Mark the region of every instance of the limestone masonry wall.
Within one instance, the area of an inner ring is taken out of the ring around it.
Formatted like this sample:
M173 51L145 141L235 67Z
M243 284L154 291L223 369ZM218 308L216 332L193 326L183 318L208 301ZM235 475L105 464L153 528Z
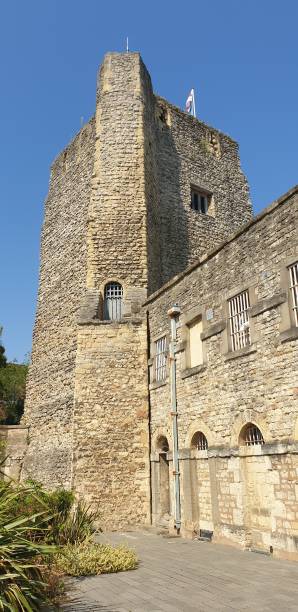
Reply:
M146 373L147 363L147 334L146 323L134 317L130 322L106 324L102 323L81 326L79 331L76 376L74 425L74 477L73 486L79 496L99 507L101 514L101 527L117 529L130 525L150 523L149 443L148 428L148 390Z
M252 212L247 181L241 170L237 143L221 132L188 115L158 96L156 100L158 120L156 126L157 175L159 202L159 227L162 274L163 283L182 271L200 256L209 251L252 218ZM191 185L212 194L209 214L205 215L191 209Z
M2 425L0 428L0 440L1 462L1 468L0 479L4 478L11 479L17 482L19 481L25 456L26 455L28 440L28 428L18 425L12 425L8 426Z
M39 291L23 428L28 427L29 448L23 458L25 434L16 434L22 445L11 445L13 457L9 468L41 481L50 489L59 485L73 488L78 496L100 507L102 526L109 528L163 521L163 526L171 525L173 510L172 450L168 378L160 383L154 377L156 339L170 331L167 311L177 300L181 309L178 352L178 401L183 534L213 532L215 539L267 550L272 547L281 554L296 555L297 510L294 505L294 480L297 460L294 432L297 415L297 328L290 319L287 265L297 256L297 188L234 236L230 237L252 218L247 182L241 170L237 144L229 137L185 113L153 93L151 79L138 53L107 53L98 76L95 115L53 163L42 234ZM236 355L230 351L226 307L228 298L245 289L249 289L252 345ZM104 298L106 283L119 282L123 290L121 320L105 320ZM203 364L190 368L189 322L202 316ZM252 450L239 445L239 431L246 421L258 422L266 443ZM191 209L191 193L193 189L208 195L209 205L206 215ZM204 432L209 448L197 449L192 441L196 431ZM150 403L148 380L148 347L150 351Z
M185 533L203 529L209 502L191 488L190 466L191 438L196 431L203 431L208 441L208 457L211 485L212 513L212 530L216 539L269 551L270 545L278 555L297 556L298 525L296 480L298 476L297 451L298 387L298 330L290 316L291 306L289 271L286 267L298 259L297 187L219 249L163 288L148 300L150 340L154 355L154 339L169 334L168 310L176 302L181 309L177 363L177 392L182 479L182 508ZM250 317L252 345L233 353L228 344L227 299L244 290L249 290L251 298ZM150 399L151 411L152 461L158 461L156 445L161 434L171 441L171 422L169 414L170 396L169 380L154 383L154 360L151 352L150 367L151 372ZM204 359L201 365L191 369L187 363L188 340L186 335L187 321L200 315L203 321L202 343ZM239 437L242 426L250 422L256 423L262 432L265 442L264 446L239 447ZM191 504L199 504L200 509L191 510ZM158 518L158 507L154 511Z
M45 216L42 233L38 303L33 337L32 358L27 387L25 412L23 423L30 426L29 447L24 464L23 476L31 475L52 487L59 484L70 485L72 444L71 440L77 327L76 316L85 283L86 271L86 236L87 212L90 196L90 184L94 158L94 120L92 119L80 132L67 148L58 156L52 167L49 193L45 206Z
M149 244L147 238L147 199L145 169L145 148L144 109L148 99L150 105L153 99L150 78L138 54L107 54L101 69L97 98L96 123L96 147L91 196L88 218L88 251L87 292L79 321L75 392L73 486L78 495L100 506L102 524L107 527L116 528L129 524L149 522L150 515L148 400L147 369L147 322L140 317L141 304L146 297L151 269L158 275L159 256ZM122 322L101 320L103 315L100 305L103 299L105 283L117 280L123 287L123 318ZM150 164L150 153L146 153L146 163Z
M97 94L95 159L92 180L92 189L88 216L86 293L81 304L79 323L79 349L77 355L74 424L74 442L73 485L78 494L95 502L101 499L102 522L110 527L149 521L150 511L148 413L143 407L147 392L146 333L136 333L134 319L140 316L140 307L147 294L159 287L167 278L185 267L195 254L206 250L208 242L212 245L217 243L233 225L234 212L224 215L223 208L231 196L230 182L235 192L235 215L240 223L252 215L246 182L241 172L235 143L222 135L216 152L207 144L202 148L201 140L209 137L209 131L203 124L196 128L191 119L153 95L150 77L138 53L120 54L113 53L106 56L100 71ZM101 322L105 283L113 280L122 284L124 294L123 321L114 339L119 323ZM197 214L189 214L191 181L214 192L213 215L200 222ZM135 432L131 434L125 417L129 405L131 419ZM128 348L130 353L127 369L123 370ZM86 438L86 428L93 428L93 435ZM210 164L210 182L206 185L206 175ZM191 135L192 129L197 130L195 141ZM119 442L124 452L117 452ZM130 365L132 356L137 367ZM144 327L145 318L138 323Z
M148 281L144 157L143 144L144 140L143 119L144 92L143 85L146 70L137 54L129 53L127 57L123 54L107 54L101 68L98 82L96 116L96 144L91 197L88 216L88 261L87 286L99 290L108 279L118 280L126 285L147 288Z

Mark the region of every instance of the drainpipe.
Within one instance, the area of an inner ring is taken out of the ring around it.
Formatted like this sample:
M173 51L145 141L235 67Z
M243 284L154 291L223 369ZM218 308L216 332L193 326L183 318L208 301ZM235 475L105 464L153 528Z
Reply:
M175 504L175 512L174 516L176 533L179 534L181 526L181 514L180 491L179 457L178 440L177 405L176 382L176 356L175 352L177 337L177 318L181 311L177 304L175 304L167 313L171 320L171 337L169 347L170 373L171 403L172 430L173 440L173 470L174 482Z

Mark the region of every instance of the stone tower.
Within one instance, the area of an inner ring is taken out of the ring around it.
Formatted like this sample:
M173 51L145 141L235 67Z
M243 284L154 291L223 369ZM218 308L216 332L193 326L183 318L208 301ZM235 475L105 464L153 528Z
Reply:
M23 469L23 478L29 475L51 487L62 485L73 488L86 499L99 502L104 524L111 527L150 521L150 489L147 361L148 357L147 323L142 304L146 298L176 274L182 271L198 257L215 246L252 217L247 184L240 167L237 144L227 136L195 119L153 94L150 77L138 53L108 53L99 72L95 115L53 163L42 235L38 304L33 339L32 362L29 375L24 423L30 425L29 446ZM105 292L110 283L121 289L121 313L117 317L107 316Z

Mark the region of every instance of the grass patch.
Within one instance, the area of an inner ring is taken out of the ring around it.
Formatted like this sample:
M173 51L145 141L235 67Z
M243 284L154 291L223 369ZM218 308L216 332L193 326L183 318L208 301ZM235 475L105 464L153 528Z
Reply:
M135 569L138 564L138 559L135 551L124 545L113 546L108 544L97 544L90 540L86 540L77 544L68 544L58 551L55 557L55 564L59 572L72 576L86 576L117 572Z

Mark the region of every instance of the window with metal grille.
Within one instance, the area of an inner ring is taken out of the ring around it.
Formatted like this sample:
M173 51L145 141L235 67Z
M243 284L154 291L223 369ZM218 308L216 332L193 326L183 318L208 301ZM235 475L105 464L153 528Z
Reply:
M264 444L264 440L263 436L261 432L257 426L251 423L248 423L243 429L241 434L240 437L240 441L243 445L247 446L251 446L260 445Z
M290 266L289 267L290 283L290 287L292 307L294 315L294 321L296 326L298 326L298 260L297 262Z
M120 320L122 316L123 298L123 288L121 284L116 282L110 282L105 286L104 297L104 320Z
M191 208L196 211L202 214L207 214L208 210L208 206L210 198L210 196L195 189L191 189Z
M207 450L208 448L208 442L206 436L202 433L204 432L196 432L193 437L192 439L191 446L196 448L199 450Z
M248 291L244 291L229 300L229 322L232 351L238 350L246 346L251 344L251 340L249 318L248 310L250 305L249 302L249 296Z
M155 362L155 381L161 381L166 379L166 371L167 355L166 336L164 336L157 340L155 344L156 345Z

